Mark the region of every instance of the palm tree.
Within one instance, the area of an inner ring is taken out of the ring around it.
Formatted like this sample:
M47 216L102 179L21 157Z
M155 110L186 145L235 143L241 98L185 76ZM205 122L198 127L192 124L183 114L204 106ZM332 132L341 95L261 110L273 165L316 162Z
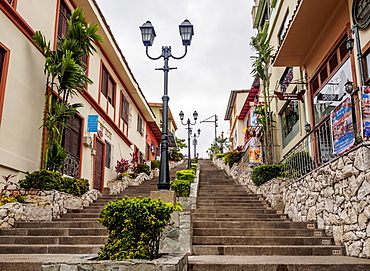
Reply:
M44 72L46 75L46 83L45 104L44 117L42 126L45 130L44 136L46 141L46 150L42 148L41 167L53 170L60 168L64 160L60 163L60 159L51 158L56 155L64 156L61 145L63 136L63 132L66 127L66 120L77 112L77 109L83 105L79 103L73 104L69 104L70 98L85 90L87 84L93 83L86 75L86 65L82 60L82 58L96 52L97 43L102 41L102 37L97 34L98 26L87 24L85 16L81 8L76 8L72 13L68 22L68 30L65 36L59 40L56 50L52 50L44 35L38 30L32 38L41 49L45 57L45 65ZM48 163L51 161L59 161L59 165L56 167L54 163ZM56 92L57 97L51 93Z
M270 75L269 70L271 62L273 49L269 42L266 27L262 32L258 33L254 38L253 36L250 44L257 53L258 54L256 58L254 58L252 65L252 74L260 78L262 83L262 92L264 100L263 105L257 108L255 112L261 116L258 120L262 127L263 133L263 142L262 146L263 156L267 164L271 164L274 163L274 155L272 125L272 114L270 108L271 98L269 89L270 85Z

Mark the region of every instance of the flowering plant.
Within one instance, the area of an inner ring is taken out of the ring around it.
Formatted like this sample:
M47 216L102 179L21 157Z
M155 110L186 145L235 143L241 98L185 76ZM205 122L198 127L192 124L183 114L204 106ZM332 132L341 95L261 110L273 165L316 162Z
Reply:
M117 166L115 168L116 172L119 173L127 172L130 166L129 163L129 161L123 158L119 161L118 159L117 164Z

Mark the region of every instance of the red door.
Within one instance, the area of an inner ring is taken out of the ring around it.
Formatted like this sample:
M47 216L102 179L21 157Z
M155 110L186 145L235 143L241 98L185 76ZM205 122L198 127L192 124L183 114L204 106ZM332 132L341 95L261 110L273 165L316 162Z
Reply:
M95 140L96 150L94 170L94 189L101 191L103 190L103 179L104 161L105 151L104 144L99 140Z

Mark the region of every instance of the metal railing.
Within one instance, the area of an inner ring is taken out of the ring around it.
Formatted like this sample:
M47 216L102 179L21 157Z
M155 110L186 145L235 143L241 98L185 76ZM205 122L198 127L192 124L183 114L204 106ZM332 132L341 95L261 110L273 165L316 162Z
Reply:
M300 178L319 166L334 159L332 138L330 121L330 117L328 116L318 125L304 137L286 154L281 162L284 164L284 177L291 178Z

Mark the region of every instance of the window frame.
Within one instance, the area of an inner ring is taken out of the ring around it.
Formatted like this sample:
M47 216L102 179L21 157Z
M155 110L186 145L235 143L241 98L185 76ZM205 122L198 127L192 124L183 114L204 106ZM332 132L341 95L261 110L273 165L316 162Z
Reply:
M101 73L101 77L100 92L107 100L108 104L109 102L115 109L115 97L116 87L117 85L111 74L109 72L105 65L102 65ZM110 92L109 87L111 82L111 93Z
M57 38L58 42L62 37L64 37L68 30L68 23L67 23L71 15L71 11L66 3L62 0L63 1L60 1L58 16L57 30L56 33Z
M129 119L129 112L130 104L128 100L122 92L121 97L121 107L120 116L123 121L127 124Z
M137 130L143 137L144 133L144 121L142 117L141 118L140 114L138 114L137 123Z
M0 42L0 49L3 53L2 54L0 66L0 124L2 121L3 110L4 104L5 94L7 79L9 66L10 56L10 51L4 44Z

